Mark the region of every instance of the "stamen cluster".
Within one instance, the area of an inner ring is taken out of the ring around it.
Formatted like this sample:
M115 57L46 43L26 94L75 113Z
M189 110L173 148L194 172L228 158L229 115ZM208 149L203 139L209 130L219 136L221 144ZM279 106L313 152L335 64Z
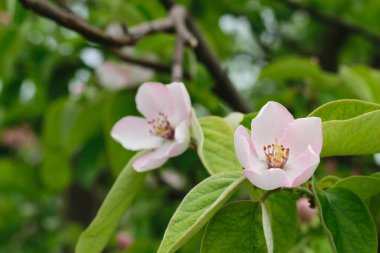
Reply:
M149 131L152 135L161 137L167 139L172 140L174 137L175 133L175 129L173 128L168 120L168 116L161 112L159 112L158 116L154 119L153 119L147 122L152 125L152 129Z
M289 157L289 148L284 148L282 144L277 144L277 140L275 144L271 144L263 147L266 156L266 160L268 164L269 168L284 168L285 165Z

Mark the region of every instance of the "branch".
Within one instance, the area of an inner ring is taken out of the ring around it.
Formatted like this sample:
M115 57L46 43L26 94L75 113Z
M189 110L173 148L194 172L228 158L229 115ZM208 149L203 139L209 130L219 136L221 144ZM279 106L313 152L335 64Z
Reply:
M376 45L380 44L380 35L379 35L368 30L367 30L355 25L347 23L344 21L334 17L324 14L313 8L299 3L288 0L275 0L281 3L285 4L289 7L293 9L297 9L302 10L306 12L312 17L313 17L329 25L334 26L339 26L352 32L358 34L362 36Z
M172 66L171 66L167 64L158 62L151 60L138 58L131 56L124 52L120 49L116 48L110 48L109 50L116 55L122 60L129 63L152 69L156 71L157 71L170 74L172 70ZM190 79L190 73L184 71L183 75L185 79Z
M170 15L174 23L175 32L176 36L176 43L174 53L172 69L172 81L182 81L183 71L182 67L183 63L183 58L185 46L186 41L191 47L196 47L198 43L197 39L192 35L186 26L185 21L186 23L187 11L181 6L177 5L172 7L170 11Z
M141 24L135 27L128 29L128 33L123 36L118 37L112 36L94 27L86 21L77 16L73 13L65 9L59 7L46 0L20 0L24 7L32 10L44 17L53 20L60 25L69 29L77 32L89 40L94 42L111 46L120 46L131 45L146 35L157 32L167 32L173 30L173 23L171 18L161 19L146 23Z
M194 50L195 53L198 60L203 63L214 80L214 92L220 97L224 100L235 110L245 113L247 113L251 111L250 107L240 95L235 88L228 76L226 72L222 67L219 60L206 41L203 36L203 35L195 21L190 15L187 15L186 22L187 27L198 42L198 46ZM174 5L173 0L160 0L166 9L170 10Z

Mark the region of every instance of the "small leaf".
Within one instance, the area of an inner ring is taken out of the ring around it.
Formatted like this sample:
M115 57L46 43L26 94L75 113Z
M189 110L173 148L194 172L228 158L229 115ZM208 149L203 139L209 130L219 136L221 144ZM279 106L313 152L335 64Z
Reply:
M322 123L323 131L323 147L321 155L323 157L349 155L362 155L378 153L380 152L380 126L379 128L380 120L380 110L369 112L353 118L344 120L333 120Z
M234 129L227 121L222 118L214 116L209 116L201 119L199 122L202 132L202 136L199 136L199 128L193 126L193 132L197 131L197 136L198 153L203 164L211 175L223 172L232 171L241 171L242 167L237 158L235 153L233 140L234 136Z
M240 172L227 172L212 176L206 179L193 188L186 196L172 217L166 230L158 252L166 253L175 252L208 222L212 217L231 196L244 181L245 177Z
M331 245L334 252L339 253L372 253L377 252L377 237L375 225L370 214L362 200L355 194L345 189L339 188L332 188L322 192L314 190L316 193L316 203L319 209L320 218Z
M223 252L234 253L261 252L260 253L268 252L267 251L263 228L261 208L259 203L247 201L239 201L227 205L218 212L209 223L205 231L201 246L201 253L219 253Z
M243 120L245 115L239 112L233 112L229 114L223 118L235 128L239 126L241 121Z
M138 173L133 170L132 165L133 162L141 153L132 158L124 168L120 174L106 197L95 218L86 230L82 233L76 246L76 253L100 253L107 243L110 237L116 228L120 220L137 195L140 191L144 183L146 173Z
M311 113L310 113L309 117L320 117L322 121L339 120L343 120L350 119L375 110L380 110L380 104L373 103L359 100L349 99L343 99L327 103L321 106L316 109Z
M349 190L354 193L358 196L364 201L370 198L379 193L380 193L380 178L375 177L371 176L352 176L340 180L333 186L336 187L343 188Z

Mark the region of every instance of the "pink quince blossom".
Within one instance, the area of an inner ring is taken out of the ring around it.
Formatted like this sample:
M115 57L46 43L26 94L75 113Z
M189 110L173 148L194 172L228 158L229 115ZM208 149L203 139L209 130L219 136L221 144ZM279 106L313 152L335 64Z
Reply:
M235 149L237 157L244 168L243 172L252 184L264 190L272 190L281 187L295 187L307 181L314 173L320 161L319 155L322 148L322 124L320 118L314 117L295 119L285 107L278 103L270 101L263 107L255 118L251 121L251 136L245 127L240 126L236 129L234 139Z
M150 82L142 84L139 88L136 97L137 108L145 118L131 116L127 116L118 121L114 126L111 132L111 136L125 148L131 150L151 150L137 159L133 162L133 167L136 171L141 172L157 168L164 164L170 157L178 156L184 152L189 145L190 139L189 129L191 120L191 104L189 95L183 83L175 82L168 85Z

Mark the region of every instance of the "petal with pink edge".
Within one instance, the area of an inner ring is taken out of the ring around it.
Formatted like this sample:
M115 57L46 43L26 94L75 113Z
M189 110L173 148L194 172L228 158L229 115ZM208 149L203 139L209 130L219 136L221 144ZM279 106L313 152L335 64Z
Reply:
M190 97L186 88L184 84L180 82L175 82L166 86L170 95L173 105L173 111L171 115L169 116L169 120L171 124L176 125L180 122L186 120L184 121L190 122L191 110L191 104Z
M301 154L307 150L308 145L312 145L311 146L314 152L318 155L320 154L322 147L323 138L322 129L322 123L320 118L316 117L312 117L308 118L302 118L294 120L285 130L283 135L280 140L280 142L285 147L290 149L289 156L289 161Z
M167 116L171 115L172 111L172 102L171 97L168 90L166 86L160 83L148 82L150 83L145 83L140 86L136 95L136 102L138 110L149 120L156 118L160 112L166 114Z
M250 136L247 129L243 126L239 126L235 131L234 136L234 140L235 152L237 155L237 157L240 162L243 166L244 168L248 169L252 169L253 163L254 165L254 160L258 159L256 152L254 149Z
M173 142L167 142L155 150L143 155L135 160L133 164L133 168L138 172L143 172L154 169L158 168L164 164L170 157L170 153L175 145L175 143Z
M138 117L131 116L127 116L118 121L113 127L111 131L111 136L117 141L125 148L131 150L153 149L161 145L163 139L159 137L151 135L149 131L152 127L145 119Z
M315 153L310 145L309 145L305 151L297 157L292 160L285 165L285 170L289 178L289 183L288 187L294 187L298 186L302 184L312 177L316 169L319 164L320 160L319 156Z
M284 170L276 168L267 169L263 168L258 169L257 167L256 170L244 169L243 172L250 182L257 187L266 190L271 190L286 186L288 183L288 178ZM261 166L265 166L263 162Z
M284 129L294 120L293 116L290 113L285 107L280 104L276 102L270 101L262 108L256 117L252 120L251 125L251 131L252 141L256 151L258 155L261 159L265 159L265 155L263 150L263 146L275 143L275 138L280 138L283 134Z

